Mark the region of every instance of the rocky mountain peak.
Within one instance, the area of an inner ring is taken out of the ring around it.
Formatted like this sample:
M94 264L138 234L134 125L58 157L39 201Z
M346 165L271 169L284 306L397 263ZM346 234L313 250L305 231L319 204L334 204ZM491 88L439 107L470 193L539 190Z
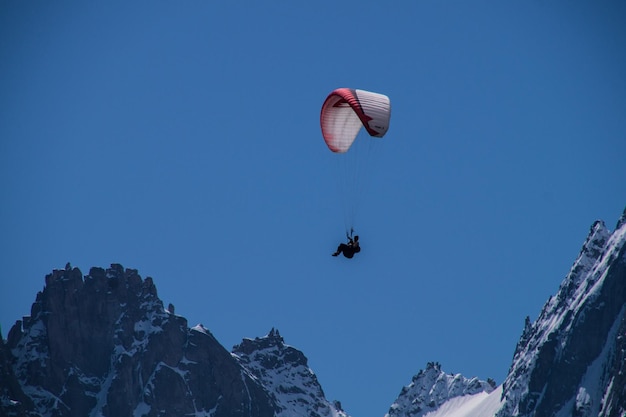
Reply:
M287 345L277 329L272 328L266 336L253 339L243 339L242 343L234 346L232 353L234 358L249 372L252 377L260 381L268 390L272 398L279 408L278 417L304 416L313 417L331 416L336 417L347 417L338 401L331 402L327 400L315 374L308 366L308 360L302 352L291 346Z
M55 270L45 277L45 288L37 294L29 316L17 321L9 333L6 344L0 339L0 415L59 417L88 416L144 416L279 417L295 416L330 417L346 417L339 403L327 401L314 373L308 368L307 359L301 351L287 345L277 329L272 328L266 336L244 340L230 353L220 345L208 329L201 325L189 329L186 318L175 315L172 303L165 309L151 278L141 278L137 271L114 264L108 269L93 267L86 276L68 263L64 269Z
M279 351L284 351L285 347L284 340L277 329L272 328L267 335L261 337L257 337L253 339L245 338L240 344L233 347L233 352L240 352L249 355L256 351L264 351L272 349Z
M580 252L569 273L562 283L556 296L549 299L536 321L531 324L526 320L524 331L515 351L512 365L503 386L504 405L498 413L498 417L572 415L579 417L622 416L626 408L623 384L617 389L616 379L625 382L620 373L624 366L618 358L623 358L626 344L621 336L626 325L626 222L619 220L617 229L612 234L600 220L593 224Z
M9 356L10 371L32 403L24 412L42 416L77 416L94 415L109 416L132 415L154 416L161 415L208 415L226 417L273 416L276 408L265 389L250 377L210 333L188 329L186 319L165 310L151 278L142 279L135 270L113 264L109 269L93 268L84 278L79 270L69 265L46 276L46 287L38 295L31 309L31 316L18 321L11 330L3 354ZM12 404L12 398L1 398L0 402Z
M55 270L45 277L46 287L38 295L31 308L31 316L17 322L9 332L8 348L28 351L46 356L46 362L32 360L31 355L19 362L18 370L26 380L43 372L50 378L49 383L55 387L64 382L64 371L70 364L95 377L103 377L110 367L110 354L117 345L130 347L137 338L143 337L148 324L154 329L158 328L169 318L164 311L151 278L142 279L134 269L124 270L121 265L113 264L110 269L92 268L84 280L79 268L71 268L68 264L64 270ZM184 318L180 324L186 326Z
M402 417L406 416L421 417L437 409L444 403L455 397L478 394L482 392L491 393L497 385L494 380L483 381L476 378L466 378L459 374L446 374L442 369L440 364L436 362L429 362L424 370L420 370L418 374L414 375L409 385L403 387L396 401L392 404L386 417Z

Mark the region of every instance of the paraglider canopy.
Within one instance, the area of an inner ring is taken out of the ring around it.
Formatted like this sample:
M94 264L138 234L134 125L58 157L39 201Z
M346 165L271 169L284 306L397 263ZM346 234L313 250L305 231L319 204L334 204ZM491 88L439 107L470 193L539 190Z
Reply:
M336 168L334 180L339 186L340 191L339 195L343 208L346 231L351 237L356 223L357 212L369 178L373 176L373 161L377 155L375 150L382 141L376 139L383 137L387 132L389 127L391 107L389 98L385 95L358 89L338 88L330 93L322 105L320 117L321 130L323 138L332 155Z
M370 136L381 138L386 134L389 124L391 107L389 98L385 95L357 89L339 88L330 93L322 107L320 118L322 134L329 149L336 153L344 153L349 150L360 129L364 127Z

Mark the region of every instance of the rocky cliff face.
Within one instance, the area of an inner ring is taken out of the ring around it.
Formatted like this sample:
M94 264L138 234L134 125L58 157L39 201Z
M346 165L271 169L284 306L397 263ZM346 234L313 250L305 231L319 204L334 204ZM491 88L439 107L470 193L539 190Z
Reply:
M550 298L536 321L532 323L527 319L524 331L516 348L512 365L508 376L503 385L503 408L498 412L497 417L523 416L542 417L566 416L585 417L623 417L626 412L626 380L625 373L626 361L626 210L612 234L601 220L594 223L579 256L554 297Z
M0 336L0 416L14 417L21 416L36 416L34 409L34 405L28 396L23 392L22 388L13 371L12 366L12 357L8 348Z
M79 270L68 266L65 270L57 270L46 277L46 288L38 294L30 316L16 323L9 333L6 345L2 352L10 366L2 366L3 371L12 372L19 386L14 388L2 381L3 404L12 404L18 415L25 415L30 411L43 416L85 416L89 415L120 416L142 415L151 416L209 415L214 416L274 416L277 407L268 393L215 339L209 331L199 326L189 330L186 320L164 309L151 278L142 279L134 270L115 265L109 269L93 268L84 278ZM18 388L22 390L26 398L19 396Z
M151 278L142 279L135 270L112 264L110 269L94 268L84 278L80 271L67 265L64 270L56 270L46 277L46 287L37 296L30 315L18 321L9 333L6 344L0 340L0 416L200 416L205 417L346 416L337 403L332 404L327 401L314 373L309 369L305 354L286 344L274 328L266 337L245 340L231 353L223 348L207 329L199 325L190 329L184 317L176 316L172 304L165 310Z

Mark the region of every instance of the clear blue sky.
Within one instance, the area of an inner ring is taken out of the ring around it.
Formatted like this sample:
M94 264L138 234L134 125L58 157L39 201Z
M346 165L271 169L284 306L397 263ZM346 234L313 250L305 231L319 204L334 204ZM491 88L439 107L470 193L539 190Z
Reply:
M503 381L526 315L534 319L569 270L594 220L603 218L612 229L626 205L626 3L619 1L403 1L232 2L190 1L79 2L9 1L0 2L0 322L5 336L15 320L27 315L46 274L69 261L87 273L90 267L120 263L154 279L161 298L189 320L189 325L204 324L229 349L244 337L260 336L277 326L287 342L305 352L329 399L339 399L352 417L383 416L403 385L428 361L440 361L445 371ZM319 109L327 94L336 87L362 88L390 96L393 117L358 218L363 251L352 260L329 256L343 237L344 224L329 152L319 133Z

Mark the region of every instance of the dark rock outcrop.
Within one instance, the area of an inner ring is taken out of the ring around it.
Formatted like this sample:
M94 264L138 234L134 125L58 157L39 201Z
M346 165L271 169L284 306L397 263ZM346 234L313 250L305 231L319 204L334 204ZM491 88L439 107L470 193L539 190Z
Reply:
M253 379L207 330L200 326L189 329L186 320L164 309L151 278L142 279L136 271L114 264L109 269L93 268L84 279L79 269L68 266L47 276L45 289L38 294L29 316L17 322L10 331L6 346L0 350L7 358L0 357L0 369L13 374L13 378L2 379L1 388L7 398L12 398L17 412L32 410L43 416L82 416L99 413L104 416L128 416L136 414L148 416L175 416L198 413L210 413L216 417L273 416L277 408L263 386Z
M13 372L12 365L13 357L0 334L0 416L12 417L29 416L36 416L34 405L30 398L24 393L20 384Z

